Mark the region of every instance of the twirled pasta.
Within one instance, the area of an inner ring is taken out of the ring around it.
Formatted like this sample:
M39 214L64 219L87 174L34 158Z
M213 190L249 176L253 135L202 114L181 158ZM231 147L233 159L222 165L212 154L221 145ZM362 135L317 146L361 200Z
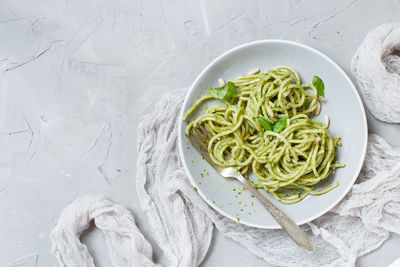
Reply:
M232 82L239 88L229 102L225 100L225 105L212 106L196 119L188 124L186 132L200 124L213 136L208 142L208 151L212 160L218 165L224 167L233 166L238 168L247 178L251 169L259 181L253 185L259 188L264 188L267 192L271 192L279 201L286 203L293 203L299 201L309 194L319 194L327 192L338 185L337 183L319 191L315 191L313 186L330 175L335 168L344 166L335 161L337 146L340 141L338 137L332 138L322 123L307 116L319 106L317 90L312 84L302 84L298 73L293 69L286 67L278 67L263 73L241 76ZM265 130L256 118L260 115L272 124L281 118L288 117L285 129L279 133L272 131ZM193 111L200 102L212 97L208 95L199 99L185 114L184 119Z

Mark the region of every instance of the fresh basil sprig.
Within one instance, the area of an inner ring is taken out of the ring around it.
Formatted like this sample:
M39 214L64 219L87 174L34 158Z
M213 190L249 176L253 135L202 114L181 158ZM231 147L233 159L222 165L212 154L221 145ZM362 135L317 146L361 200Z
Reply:
M274 123L273 127L273 131L279 133L283 131L287 124L288 116L284 116L286 117L283 117L276 122Z
M273 129L273 127L270 122L265 119L264 117L260 116L257 117L257 118L259 122L263 127L265 130L272 131Z
M325 86L324 88L324 83L320 77L316 76L314 76L312 82L313 85L317 90L318 95L324 96L324 92Z
M236 92L236 87L234 83L230 81L228 81L223 87L211 88L212 87L208 88L208 90L209 94L214 98L222 100L225 99L227 99L233 96Z
M284 130L287 124L288 116L283 117L277 121L273 124L272 124L263 117L262 116L258 116L257 118L260 124L262 125L265 130L269 131L273 131L279 133Z

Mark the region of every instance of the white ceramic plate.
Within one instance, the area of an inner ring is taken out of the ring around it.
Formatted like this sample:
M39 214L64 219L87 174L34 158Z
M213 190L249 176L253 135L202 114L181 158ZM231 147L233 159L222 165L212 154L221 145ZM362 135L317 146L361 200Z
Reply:
M206 88L218 86L218 78L224 78L227 82L256 68L267 70L273 67L285 65L293 68L299 72L303 83L311 83L314 74L320 76L325 84L325 98L322 102L321 114L315 118L322 121L325 114L330 115L330 125L328 130L333 136L337 135L342 137L343 146L338 149L337 158L340 162L345 163L347 167L337 169L325 182L322 186L339 181L340 185L326 194L315 196L309 196L297 203L288 205L281 203L263 190L259 190L299 225L310 221L324 214L336 205L348 192L358 175L362 166L366 151L367 143L367 124L364 109L359 96L352 82L341 68L324 54L310 47L294 42L279 40L261 40L241 45L226 52L213 61L201 72L192 85L185 99L181 112L181 117L199 97L208 93ZM256 199L252 197L248 190L242 190L243 186L235 180L221 177L201 156L190 144L184 134L186 123L180 120L179 125L179 147L182 160L188 175L193 185L201 196L216 210L227 217L243 224L259 228L274 229L281 228L278 224ZM203 106L188 119L193 119L205 110ZM208 107L219 102L207 102Z

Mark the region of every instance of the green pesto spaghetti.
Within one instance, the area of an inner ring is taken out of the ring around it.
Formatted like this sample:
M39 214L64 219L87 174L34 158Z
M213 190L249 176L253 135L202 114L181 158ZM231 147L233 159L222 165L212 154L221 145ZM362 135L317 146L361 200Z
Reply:
M208 99L215 98L222 100L224 104L210 107L201 115L189 123L186 129L187 135L191 127L203 126L212 136L208 143L208 152L213 162L222 167L236 167L247 178L251 171L257 178L257 182L252 184L257 188L262 188L271 193L280 201L286 203L294 203L299 201L309 194L322 194L336 187L338 183L329 186L322 190L315 190L314 185L326 178L337 168L344 166L335 160L336 151L340 141L339 137L332 138L323 124L317 120L308 117L310 113L319 114L320 104L319 100L323 98L324 92L324 84L319 77L315 76L312 84L302 84L298 72L288 67L277 67L266 72L252 74L241 76L219 88L209 88L209 94L198 99L185 115L183 119L187 118L200 103Z

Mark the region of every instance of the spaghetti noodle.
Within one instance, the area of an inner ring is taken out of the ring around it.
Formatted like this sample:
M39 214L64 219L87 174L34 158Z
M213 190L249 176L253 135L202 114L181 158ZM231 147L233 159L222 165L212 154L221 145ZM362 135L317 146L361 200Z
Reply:
M266 72L238 77L233 82L238 89L229 101L224 99L225 105L219 105L210 107L199 117L188 124L186 130L187 134L191 127L203 126L212 136L208 143L208 152L213 162L222 167L236 167L247 178L251 170L257 178L258 183L253 183L255 187L262 188L271 193L280 201L286 203L294 203L299 201L309 194L322 194L336 187L338 183L329 186L322 190L314 190L314 185L329 176L335 168L345 166L335 161L336 150L340 141L338 137L332 138L323 124L307 116L318 108L320 96L313 84L302 84L298 73L293 69L286 67L277 67ZM185 114L184 119L203 101L213 97L208 95L200 98Z

